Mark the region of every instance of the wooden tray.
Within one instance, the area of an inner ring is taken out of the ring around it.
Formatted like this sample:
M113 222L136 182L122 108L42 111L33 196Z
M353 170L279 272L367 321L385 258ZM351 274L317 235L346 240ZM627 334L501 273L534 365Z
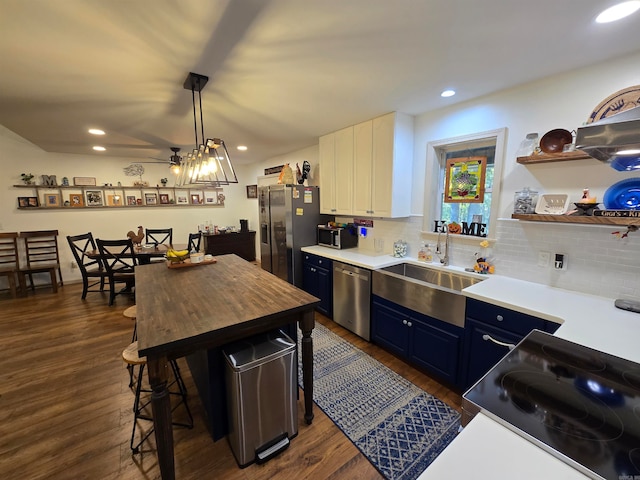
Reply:
M190 259L187 259L183 262L173 262L167 261L167 268L174 269L188 267L194 267L202 265L214 264L218 262L215 258L211 260L204 260L198 263L192 263Z

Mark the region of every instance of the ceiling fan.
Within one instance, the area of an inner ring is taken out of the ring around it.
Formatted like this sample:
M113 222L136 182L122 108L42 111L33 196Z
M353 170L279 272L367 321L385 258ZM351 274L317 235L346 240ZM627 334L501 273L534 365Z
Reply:
M182 162L182 157L178 153L182 149L179 147L169 147L173 153L168 160L168 166L171 168L179 168ZM167 158L163 159L154 157L148 157L157 161L139 161L133 163L167 163Z

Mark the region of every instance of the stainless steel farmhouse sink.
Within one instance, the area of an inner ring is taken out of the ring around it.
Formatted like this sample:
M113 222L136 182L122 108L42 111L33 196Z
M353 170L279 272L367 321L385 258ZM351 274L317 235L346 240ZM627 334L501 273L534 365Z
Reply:
M465 309L465 297L460 292L465 288L483 280L479 278L448 271L415 265L407 263L403 263L373 271L372 282L372 292L376 295L426 315L457 326L464 327Z

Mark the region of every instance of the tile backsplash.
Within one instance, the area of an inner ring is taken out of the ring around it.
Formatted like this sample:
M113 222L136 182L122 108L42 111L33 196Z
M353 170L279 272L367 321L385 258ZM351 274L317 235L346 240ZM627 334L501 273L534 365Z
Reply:
M525 222L509 219L499 219L495 244L491 246L490 254L498 274L573 291L613 298L640 299L640 232L635 232L623 239L617 237L611 233L618 230L624 231L626 227L557 223ZM375 255L374 241L381 238L384 242L384 254L391 254L394 240L402 239L409 244L408 257L416 257L422 241L428 242L435 253L436 235L421 233L422 217L416 216L402 219L374 219L374 227L369 229L366 238L359 238L359 248ZM451 235L450 264L461 267L472 267L475 261L475 253L480 249L477 242ZM553 268L554 253L564 253L568 269L559 271ZM551 255L547 267L538 267L539 252L547 252ZM349 217L338 221L353 221Z

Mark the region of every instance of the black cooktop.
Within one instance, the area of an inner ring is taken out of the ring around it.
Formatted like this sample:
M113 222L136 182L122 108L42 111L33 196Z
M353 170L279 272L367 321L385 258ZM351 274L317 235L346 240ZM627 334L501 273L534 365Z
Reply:
M540 331L534 330L474 386L464 396L465 401L470 401L492 417L591 477L615 480L640 478L640 365L633 362L582 346Z

